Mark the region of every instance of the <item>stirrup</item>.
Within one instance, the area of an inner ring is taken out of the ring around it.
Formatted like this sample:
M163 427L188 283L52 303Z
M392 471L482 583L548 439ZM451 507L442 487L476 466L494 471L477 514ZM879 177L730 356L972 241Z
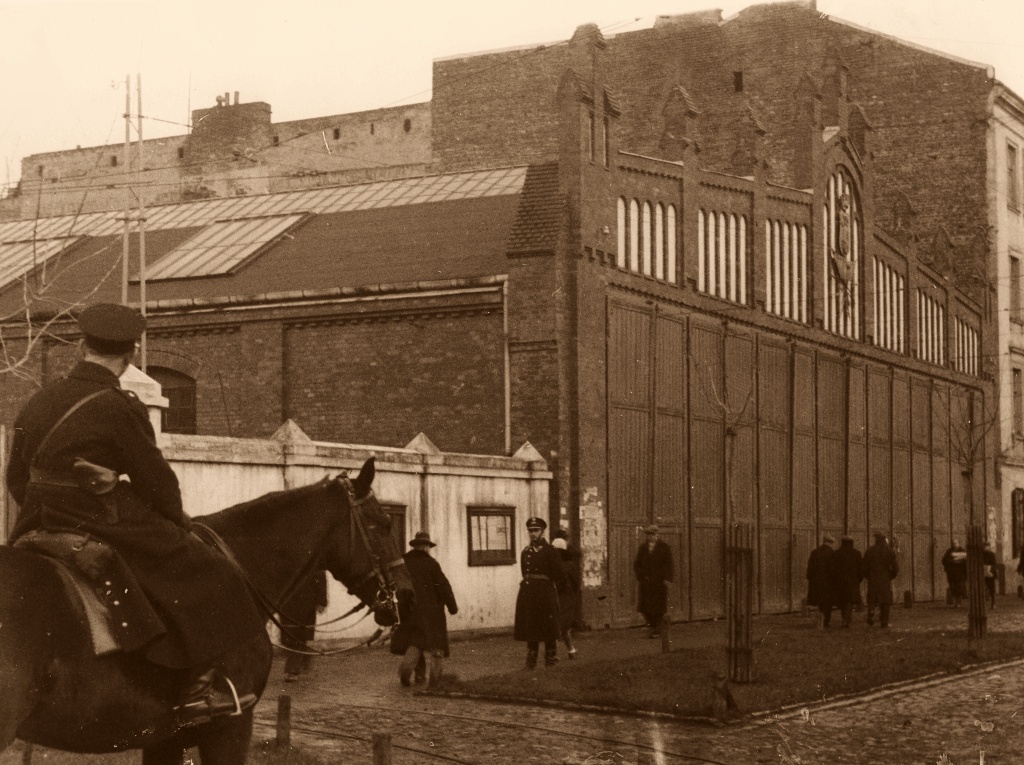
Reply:
M230 706L224 703L216 704L218 695L211 682L203 697L179 705L174 709L179 719L179 726L186 727L205 724L218 717L232 717L241 716L244 711L255 705L258 699L254 693L247 693L240 696L233 681L224 675L219 676L225 682L230 693Z

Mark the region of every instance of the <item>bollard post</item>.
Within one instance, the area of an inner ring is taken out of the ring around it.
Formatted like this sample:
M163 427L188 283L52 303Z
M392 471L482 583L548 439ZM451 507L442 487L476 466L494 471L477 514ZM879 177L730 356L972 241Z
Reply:
M661 638L661 649L663 653L667 653L671 651L671 641L670 630L671 620L667 614L662 617L660 628Z
M278 699L278 709L276 729L276 747L280 749L290 747L291 709L291 699L289 695L281 694Z
M913 602L913 592L907 589L904 593L904 608L908 609L912 608Z
M372 738L373 756L373 765L393 765L391 741L391 735L388 733L374 733Z
M33 742L25 742L24 749L22 755L22 765L30 765L32 759L33 749Z

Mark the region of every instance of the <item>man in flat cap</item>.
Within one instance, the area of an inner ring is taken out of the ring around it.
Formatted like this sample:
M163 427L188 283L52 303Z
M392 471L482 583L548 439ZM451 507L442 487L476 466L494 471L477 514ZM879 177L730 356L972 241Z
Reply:
M668 587L674 577L674 567L671 547L659 538L660 529L656 524L650 524L644 529L646 540L640 545L634 560L634 571L639 585L638 610L643 616L649 628L648 638L660 637L663 621L667 612Z
M560 634L558 597L557 592L566 588L566 576L560 554L542 537L547 525L543 518L533 517L527 520L526 525L529 536L529 542L521 553L521 572L523 577L517 598L514 627L514 640L527 642L526 668L531 669L536 667L540 641L545 643L545 666L552 666L558 662L557 647Z
M7 477L9 489L21 508L12 536L14 543L34 531L71 531L107 542L119 556L101 582L119 641L126 652L138 651L154 664L175 670L186 680L176 710L183 725L238 709L228 682L213 669L219 656L253 639L265 628L246 586L228 561L189 533L191 522L184 512L177 478L158 448L145 406L131 393L121 389L119 378L132 362L146 322L138 312L117 304L96 304L83 310L79 318L81 359L67 376L47 384L26 403L16 420ZM256 701L248 689L240 689L242 706Z
M819 626L827 629L830 624L831 615L835 600L832 567L832 558L835 552L834 548L835 542L834 537L826 533L822 538L822 544L811 552L808 560L806 576L808 583L807 606L817 606L820 613Z
M890 611L893 601L892 582L900 572L896 554L889 544L885 532L877 531L873 534L874 544L865 551L863 558L864 575L867 582L867 625L872 625L874 621L874 612L877 605L880 613L880 627L888 628Z

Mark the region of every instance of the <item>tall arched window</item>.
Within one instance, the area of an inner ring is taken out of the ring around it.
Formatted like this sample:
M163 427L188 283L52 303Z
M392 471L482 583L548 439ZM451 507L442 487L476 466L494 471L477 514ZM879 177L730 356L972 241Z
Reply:
M146 371L148 375L158 382L162 388L162 395L168 399L169 405L162 413L162 432L182 434L196 434L196 384L194 379L178 371L163 367L148 366Z
M858 193L852 177L845 168L837 167L827 183L823 209L825 294L824 317L825 329L834 333L856 339L860 338L860 271L862 260L862 216Z

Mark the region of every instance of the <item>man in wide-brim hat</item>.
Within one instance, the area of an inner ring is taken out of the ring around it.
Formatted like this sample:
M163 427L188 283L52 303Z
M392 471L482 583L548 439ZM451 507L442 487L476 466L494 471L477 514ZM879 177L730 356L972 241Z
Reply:
M403 556L413 584L416 596L413 611L404 615L399 630L408 643L399 672L401 683L406 686L411 685L414 674L416 683L427 681L428 687L441 677L443 658L450 655L445 608L452 615L457 614L458 608L452 588L440 565L427 550L436 546L427 531L418 531L409 544L412 549Z

